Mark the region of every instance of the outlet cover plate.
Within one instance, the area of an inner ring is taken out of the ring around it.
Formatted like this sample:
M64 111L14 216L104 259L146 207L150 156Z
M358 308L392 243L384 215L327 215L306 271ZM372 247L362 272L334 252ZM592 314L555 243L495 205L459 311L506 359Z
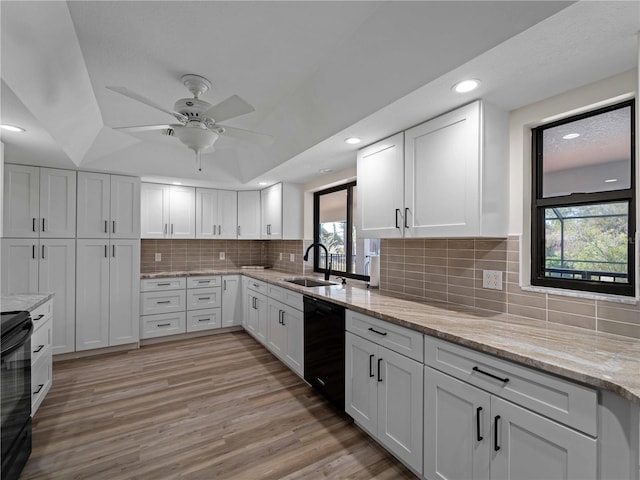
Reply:
M487 270L483 270L483 288L488 289L501 290L503 289L502 282L502 271Z
M155 260L156 262L160 262L162 257L161 253L155 253Z
M290 262L295 262L295 254L290 254Z
M225 260L225 252L220 252L219 255L219 259L221 260Z

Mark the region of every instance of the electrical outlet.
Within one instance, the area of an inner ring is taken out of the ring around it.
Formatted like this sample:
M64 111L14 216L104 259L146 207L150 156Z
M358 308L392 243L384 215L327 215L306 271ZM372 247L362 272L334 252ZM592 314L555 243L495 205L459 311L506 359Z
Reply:
M155 260L156 262L160 262L162 257L161 253L155 253Z
M225 252L220 252L219 255L219 259L221 260L225 260Z
M487 270L483 270L483 288L488 289L503 290L502 281L502 271Z
M290 262L295 262L295 254L290 254Z
M281 251L279 254L279 260L282 261L283 259L283 254Z

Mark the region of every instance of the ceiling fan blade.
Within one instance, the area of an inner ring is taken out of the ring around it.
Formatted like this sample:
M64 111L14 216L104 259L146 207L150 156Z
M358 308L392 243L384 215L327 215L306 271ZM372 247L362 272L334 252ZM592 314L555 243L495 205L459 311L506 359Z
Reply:
M215 123L222 121L255 111L254 107L237 95L234 95L213 106L204 113L204 115L214 119Z
M178 125L172 125L164 124L162 125L147 125L139 126L119 127L115 127L112 129L122 131L130 133L135 133L149 131L159 130L163 130L176 127Z
M121 94L130 98L138 101L163 112L167 113L173 116L181 122L185 122L188 120L186 116L174 111L165 108L153 101L125 87L113 86L106 86L106 88L113 91Z
M274 137L269 135L255 132L234 127L231 127L217 124L217 126L224 128L223 136L224 135L258 144L262 146L270 146L274 141Z

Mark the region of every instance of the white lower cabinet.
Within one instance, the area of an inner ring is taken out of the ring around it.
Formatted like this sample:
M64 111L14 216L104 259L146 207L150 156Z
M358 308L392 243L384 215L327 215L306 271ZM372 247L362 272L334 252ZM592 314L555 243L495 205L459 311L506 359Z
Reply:
M52 385L53 322L53 300L49 300L31 312L34 328L31 338L31 417L35 415L38 409Z
M290 368L303 377L304 370L304 319L303 312L279 301L269 298L268 301L268 317L267 348Z
M187 314L186 331L190 332L214 329L221 327L222 296L221 276L205 276L189 277L187 280L186 302L187 306Z
M186 330L186 313L182 310L181 312L177 312L161 314L147 315L141 316L140 335L141 339L153 338L184 333Z
M221 328L221 308L210 308L212 309L207 309L188 311L186 317L186 331L189 332L209 330L219 328Z
M345 377L346 412L362 427L415 472L422 473L423 439L423 368L422 363L346 331L345 348L346 369Z
M243 315L242 314L242 289L241 285L242 279L242 275L226 275L222 277L222 301L221 324L222 327L238 326L242 324Z
M257 292L248 288L244 306L246 318L246 330L260 342L265 346L267 342L267 319L268 315L267 306L267 298L265 294Z
M139 314L140 240L125 240L77 239L76 337L76 351L138 342L139 338L138 320Z

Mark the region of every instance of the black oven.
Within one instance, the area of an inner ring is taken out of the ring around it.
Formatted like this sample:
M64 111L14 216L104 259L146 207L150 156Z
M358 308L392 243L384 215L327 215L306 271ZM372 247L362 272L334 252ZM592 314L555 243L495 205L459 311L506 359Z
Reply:
M31 453L31 350L30 339L33 328L33 323L28 312L9 312L1 314L1 383L0 387L1 405L0 413L1 421L1 449L2 467L1 476L2 480L17 480Z

